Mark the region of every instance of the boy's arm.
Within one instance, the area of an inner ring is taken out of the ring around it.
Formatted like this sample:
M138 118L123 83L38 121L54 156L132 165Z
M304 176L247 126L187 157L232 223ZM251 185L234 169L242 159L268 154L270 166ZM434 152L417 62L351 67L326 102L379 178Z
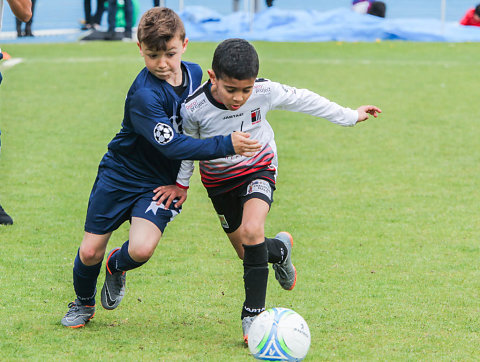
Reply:
M175 185L170 185L157 187L154 191L155 194L152 200L157 200L157 205L164 203L165 210L169 208L171 203L176 199L175 207L179 208L186 200L187 196L187 191L189 187L189 182L194 170L194 162L190 160L183 160L178 173ZM196 127L188 116L183 103L181 109L182 124L184 132L187 135L198 139L199 135L198 124Z
M359 115L358 111L343 107L307 89L299 89L271 81L271 105L272 109L280 109L309 114L318 117L324 118L333 123L345 126L354 126L359 119Z
M256 140L251 140L245 134L224 136L217 136L206 139L195 139L177 132L174 126L163 108L165 103L163 99L148 89L143 89L138 91L130 97L129 102L135 106L130 107L129 117L136 132L144 137L164 155L168 158L176 160L192 159L197 160L202 160L213 159L233 155L236 153L257 152L261 147Z

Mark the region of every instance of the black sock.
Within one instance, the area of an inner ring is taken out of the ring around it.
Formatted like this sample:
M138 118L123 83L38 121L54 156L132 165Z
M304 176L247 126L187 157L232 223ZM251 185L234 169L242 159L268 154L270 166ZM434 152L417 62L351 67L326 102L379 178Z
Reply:
M280 263L284 261L288 254L288 250L283 242L277 239L264 238L267 245L268 251L268 262L271 263Z
M243 245L245 251L243 264L244 266L244 271L245 301L242 310L242 319L247 316L255 316L265 310L265 304L268 275L268 257L267 244L265 242L255 245Z
M108 261L108 265L109 269L112 274L116 272L123 271L121 272L131 270L137 268L142 265L146 262L137 262L131 258L128 252L129 240L127 240L118 251L113 254Z
M81 260L78 251L74 262L73 275L73 279L74 289L77 296L78 301L83 304L91 306L95 305L96 285L97 279L101 268L102 262L92 266L87 266L83 264Z

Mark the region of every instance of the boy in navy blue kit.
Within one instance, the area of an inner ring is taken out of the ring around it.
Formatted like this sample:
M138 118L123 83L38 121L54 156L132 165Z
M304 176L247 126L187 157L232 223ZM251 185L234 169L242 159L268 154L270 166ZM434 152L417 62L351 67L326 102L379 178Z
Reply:
M154 187L164 185L177 200L186 200L186 189L175 184L182 159L195 159L204 160L238 154L251 155L260 149L258 142L250 139L248 134L237 132L227 136L217 136L204 140L196 139L183 135L179 107L186 98L201 83L202 71L197 64L180 61L188 42L181 19L171 9L155 7L142 16L137 30L138 45L146 66L138 75L127 94L121 130L108 145L108 150L101 161L89 201L85 225L85 234L74 262L73 278L76 300L69 304L69 310L61 321L64 326L75 328L84 326L95 314L96 284L110 235L124 222L130 220L129 239L122 246L109 251L106 262L106 278L101 294L102 306L106 309L116 309L124 295L126 271L139 267L152 256L166 226L181 210L173 205L167 209L152 200Z

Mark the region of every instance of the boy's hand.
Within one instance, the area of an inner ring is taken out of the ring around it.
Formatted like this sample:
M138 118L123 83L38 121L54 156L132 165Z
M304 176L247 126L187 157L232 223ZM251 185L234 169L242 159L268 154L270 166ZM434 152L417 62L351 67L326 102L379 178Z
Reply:
M158 200L156 204L160 205L166 200L164 204L164 209L168 210L172 202L176 199L178 199L174 206L179 209L185 201L187 197L187 190L179 187L175 185L168 185L166 186L160 186L153 190L155 196L151 199L155 200L153 201Z
M373 115L376 119L378 117L378 113L382 113L382 112L378 107L370 105L366 105L362 106L357 109L358 113L358 118L357 123L360 122L367 120L369 117L369 115Z
M261 144L256 140L249 139L250 135L249 133L239 132L241 131L236 131L231 134L232 142L234 149L235 153L243 156L250 157L254 156L258 152L261 150Z

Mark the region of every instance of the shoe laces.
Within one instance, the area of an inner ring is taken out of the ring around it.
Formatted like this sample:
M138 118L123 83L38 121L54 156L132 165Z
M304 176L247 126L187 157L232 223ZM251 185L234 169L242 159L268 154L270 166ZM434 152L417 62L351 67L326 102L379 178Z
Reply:
M68 305L68 308L70 308L68 312L67 311L67 315L71 314L78 311L79 310L79 306L74 302L70 302Z

